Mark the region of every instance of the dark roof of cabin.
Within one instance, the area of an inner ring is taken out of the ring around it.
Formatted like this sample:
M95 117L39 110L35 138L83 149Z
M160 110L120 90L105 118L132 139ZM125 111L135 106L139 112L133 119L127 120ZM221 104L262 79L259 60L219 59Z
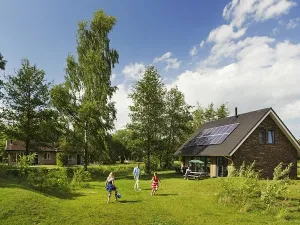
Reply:
M237 117L233 116L210 122L206 123L200 127L200 129L195 132L175 153L175 155L190 156L228 156L233 149L235 148L260 120L264 117L267 112L273 108L266 108L264 109L258 110L241 114L240 113ZM188 146L188 143L194 138L200 134L204 129L216 127L226 125L233 124L235 123L239 123L236 129L226 138L222 144L215 145L199 146Z
M15 140L10 140L12 141L7 140L6 143L5 151L25 151L25 143L23 141ZM59 151L59 149L54 147L42 146L41 146L36 149L30 149L30 152L35 151L47 151L45 152L52 151Z

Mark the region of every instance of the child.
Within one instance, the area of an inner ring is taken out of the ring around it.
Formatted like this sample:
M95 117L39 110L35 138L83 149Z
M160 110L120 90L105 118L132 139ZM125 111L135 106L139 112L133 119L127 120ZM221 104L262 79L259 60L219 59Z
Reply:
M113 191L115 191L115 200L118 201L117 198L117 187L115 185L114 179L115 180L114 174L112 171L107 178L106 180L105 187L108 192L109 192L108 197L107 203L111 202L110 201L111 193Z
M152 181L152 189L151 196L155 195L158 189L159 185L160 182L161 184L161 182L156 172L155 172L153 177L152 178L151 183Z

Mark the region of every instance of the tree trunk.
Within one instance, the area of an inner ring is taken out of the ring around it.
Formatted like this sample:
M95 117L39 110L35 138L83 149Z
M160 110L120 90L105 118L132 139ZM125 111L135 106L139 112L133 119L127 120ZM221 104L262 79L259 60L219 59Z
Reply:
M84 170L87 171L88 163L88 151L87 136L87 125L85 122L85 127L84 142Z
M87 144L88 143L85 143L84 154L84 170L87 171L88 161L88 156L87 151L88 153Z
M29 154L29 139L26 139L25 144L25 155L28 156Z

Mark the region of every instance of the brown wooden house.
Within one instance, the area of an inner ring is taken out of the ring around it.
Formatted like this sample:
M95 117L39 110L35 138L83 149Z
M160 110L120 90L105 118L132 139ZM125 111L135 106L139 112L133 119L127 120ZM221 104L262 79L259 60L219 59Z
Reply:
M60 151L58 147L52 146L54 147L39 147L38 149L30 150L30 153L36 153L36 158L35 156L34 164L39 165L55 165L57 164L56 159L56 154ZM18 160L19 160L19 156L23 156L25 153L25 143L21 141L15 140L7 140L6 142L5 151L7 152L8 156L8 164L11 165L17 164ZM82 157L81 154L75 153L70 153L68 157L68 165L80 165L82 161Z
M199 159L205 163L205 168L208 168L211 177L227 176L227 166L233 162L238 169L244 161L248 165L256 160L256 169L262 170L261 176L264 178L272 178L274 169L281 161L285 167L290 163L294 163L290 175L291 179L296 179L297 175L297 159L300 155L300 147L298 142L272 108L268 108L237 115L237 107L234 116L206 123L196 132L176 151L175 155L182 155L182 164L186 167L191 159Z

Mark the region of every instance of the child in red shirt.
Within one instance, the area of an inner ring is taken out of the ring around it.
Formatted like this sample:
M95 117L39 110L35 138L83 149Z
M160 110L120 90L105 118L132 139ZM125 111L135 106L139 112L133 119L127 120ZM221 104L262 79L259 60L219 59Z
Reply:
M152 189L151 196L155 195L158 189L159 185L160 182L161 184L161 182L156 172L155 172L153 177L152 178L151 183L152 181Z

